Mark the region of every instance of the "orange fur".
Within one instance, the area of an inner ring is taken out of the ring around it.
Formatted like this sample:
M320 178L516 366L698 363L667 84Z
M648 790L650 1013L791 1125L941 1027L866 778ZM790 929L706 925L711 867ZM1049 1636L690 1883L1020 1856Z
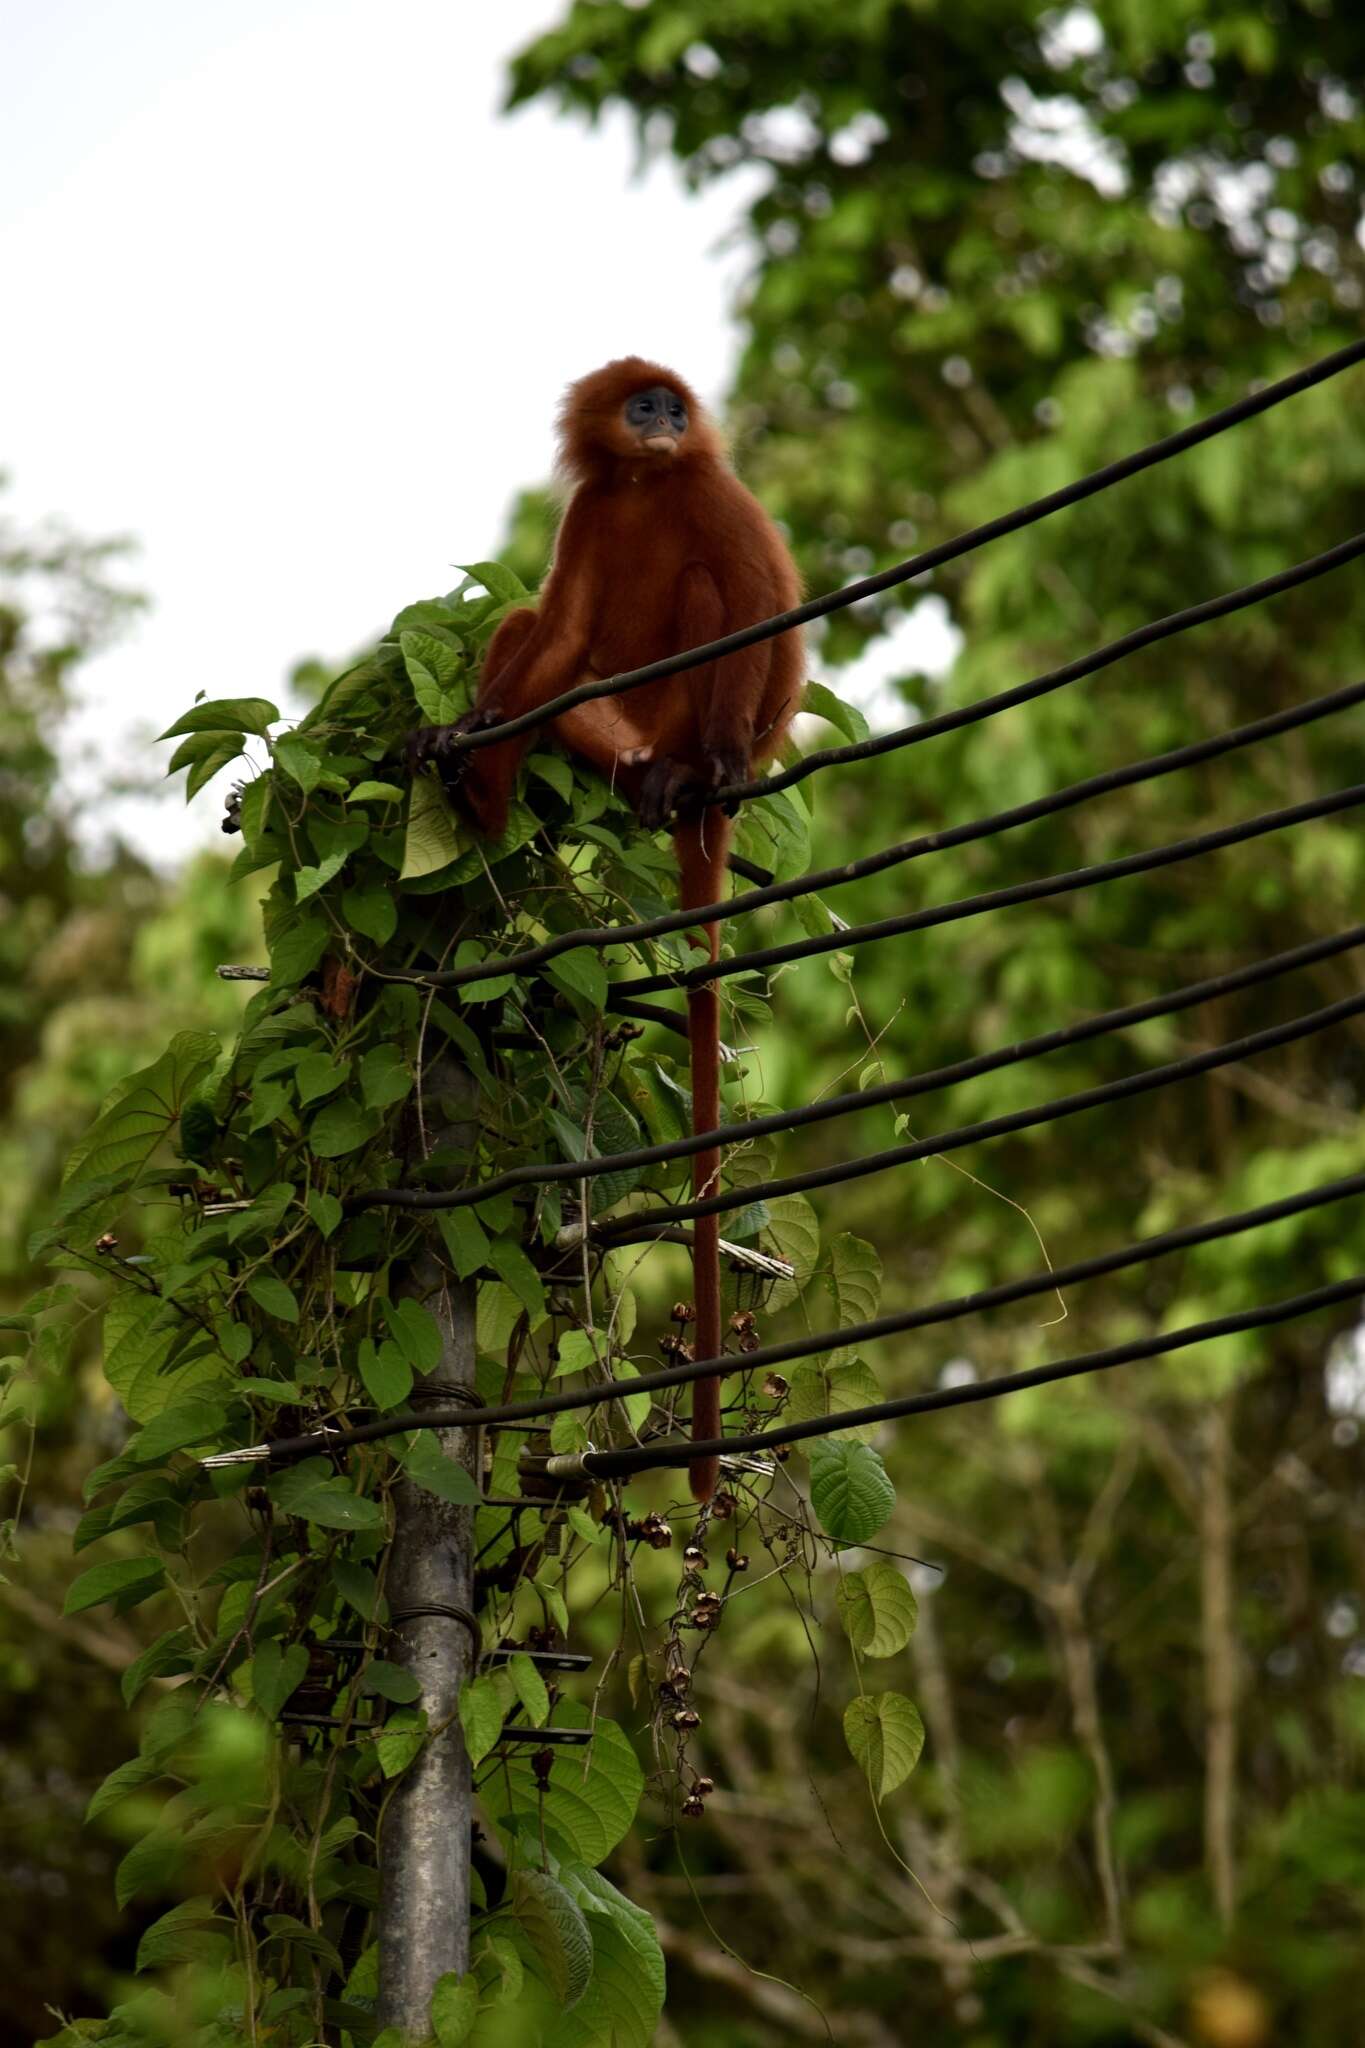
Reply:
M559 468L571 490L539 606L507 615L489 647L473 714L459 726L416 735L414 760L434 760L450 773L453 795L486 833L500 835L520 762L533 734L453 757L441 747L446 735L518 716L592 677L610 677L715 639L795 606L801 597L797 572L777 528L730 469L718 431L687 384L659 364L630 355L571 384L561 410ZM801 635L795 630L660 682L573 708L551 723L550 732L622 790L653 829L674 820L683 908L721 900L730 826L717 805L699 811L691 797L746 778L778 751L804 688ZM688 996L694 1131L713 1129L719 1120L718 995L710 984ZM697 1356L719 1356L721 1345L717 1221L697 1218L693 1244ZM627 417L628 407L656 391L686 406L686 427L672 442L660 431L653 446ZM719 1435L719 1380L706 1380L693 1388L693 1437ZM720 1154L707 1150L693 1162L696 1196L716 1191ZM714 1490L717 1463L713 1457L691 1467L692 1491L702 1501ZM705 927L712 958L718 953L718 926Z

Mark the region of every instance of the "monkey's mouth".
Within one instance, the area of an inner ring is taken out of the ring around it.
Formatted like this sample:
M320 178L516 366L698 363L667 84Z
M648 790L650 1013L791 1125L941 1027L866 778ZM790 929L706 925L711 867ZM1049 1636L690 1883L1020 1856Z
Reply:
M670 455L676 454L678 447L677 438L672 433L664 432L643 437L642 444L644 448Z

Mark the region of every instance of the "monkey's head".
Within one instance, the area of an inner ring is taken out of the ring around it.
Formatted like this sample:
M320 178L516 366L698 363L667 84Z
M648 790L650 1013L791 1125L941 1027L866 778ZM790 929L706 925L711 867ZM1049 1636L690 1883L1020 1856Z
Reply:
M612 362L569 386L560 417L562 467L577 480L610 474L627 464L636 473L669 469L681 464L722 459L722 448L716 431L690 387L667 368L638 357L627 357Z

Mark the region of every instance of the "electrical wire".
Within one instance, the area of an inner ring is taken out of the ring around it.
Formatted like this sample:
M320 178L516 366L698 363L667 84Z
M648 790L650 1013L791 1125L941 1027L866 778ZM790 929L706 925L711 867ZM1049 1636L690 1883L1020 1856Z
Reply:
M525 975L568 952L584 947L631 945L715 921L729 921L752 911L864 879L933 853L985 839L1071 809L1100 796L1173 773L1344 711L1365 699L1364 681L1179 747L1086 778L1037 799L898 843L867 856L740 893L730 898L636 922L566 931L518 953L496 956L455 969L414 972L409 978L423 985L449 989L508 974ZM1354 553L1365 553L1364 534L1353 545Z
M619 695L692 668L833 613L910 580L1099 493L1275 407L1294 396L1355 366L1365 357L1364 341L1350 344L1198 421L1060 488L891 567L756 624L617 676L581 684L525 713L452 739L454 749L475 750L553 720L570 707L602 697Z
M1358 805L1365 800L1365 784L1360 784L1136 854L992 890L892 918L847 927L799 941L743 953L669 973L625 979L614 984L614 994L633 999L659 993L690 990L711 981L762 970L966 919L997 909L1072 893L1131 875L1153 871Z
M1042 1126L1091 1109L1147 1094L1237 1061L1316 1034L1365 1011L1365 994L1349 997L1298 1018L1156 1067L1027 1108L953 1129L939 1135L830 1166L759 1183L687 1203L655 1207L628 1218L595 1226L594 1242L614 1246L633 1241L640 1227L679 1223L819 1187L837 1185L1025 1129ZM421 1206L446 1206L439 1200Z
M278 1460L375 1441L418 1428L536 1423L551 1415L588 1408L645 1393L667 1392L698 1379L780 1366L805 1357L852 1348L977 1314L1269 1225L1365 1193L1365 1174L1353 1175L1221 1218L1181 1226L1108 1252L917 1308L761 1347L750 1353L701 1359L634 1378L540 1394L483 1408L464 1403L424 1404L421 1412L408 1412L342 1428L328 1426L215 1457L205 1463ZM841 1413L834 1426L855 1426Z
M572 1466L593 1477L616 1477L649 1470L686 1466L699 1457L759 1454L795 1442L1001 1398L1010 1394L1092 1374L1253 1329L1270 1327L1365 1295L1365 1273L1250 1310L1186 1326L1156 1337L1143 1339L992 1378L864 1406L748 1434L615 1451L582 1453L556 1463L563 1468Z
M672 1141L578 1161L529 1162L465 1189L447 1191L446 1207L484 1201L521 1186L588 1179L603 1174L635 1171L754 1139L812 1125L936 1092L1054 1051L1070 1047L1255 986L1365 944L1365 923L1145 1000L917 1075L899 1078L788 1111L775 1112ZM391 1189L373 1192L379 1206L410 1206L403 1197L432 1191ZM653 1019L686 1030L664 1010ZM371 1205L369 1194L351 1198L355 1209Z

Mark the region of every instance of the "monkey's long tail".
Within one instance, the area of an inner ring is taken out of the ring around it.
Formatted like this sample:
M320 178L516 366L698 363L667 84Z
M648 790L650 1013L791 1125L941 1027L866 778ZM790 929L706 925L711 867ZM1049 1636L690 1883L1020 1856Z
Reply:
M685 909L723 898L730 822L713 806L696 819L680 823L674 838L680 872L680 904ZM720 1122L719 1071L719 999L714 981L689 991L688 1006L693 1132L714 1129ZM693 1285L695 1301L694 1351L697 1357L719 1356L721 1349L721 1318L718 1217L710 1214L693 1220ZM716 1438L720 1433L720 1379L714 1378L693 1383L692 1439ZM695 1154L693 1165L693 1199L703 1199L719 1190L720 1150L712 1149ZM712 1456L696 1460L689 1468L691 1492L700 1503L710 1499L718 1479L718 1458ZM719 957L719 925L704 926L711 959Z

